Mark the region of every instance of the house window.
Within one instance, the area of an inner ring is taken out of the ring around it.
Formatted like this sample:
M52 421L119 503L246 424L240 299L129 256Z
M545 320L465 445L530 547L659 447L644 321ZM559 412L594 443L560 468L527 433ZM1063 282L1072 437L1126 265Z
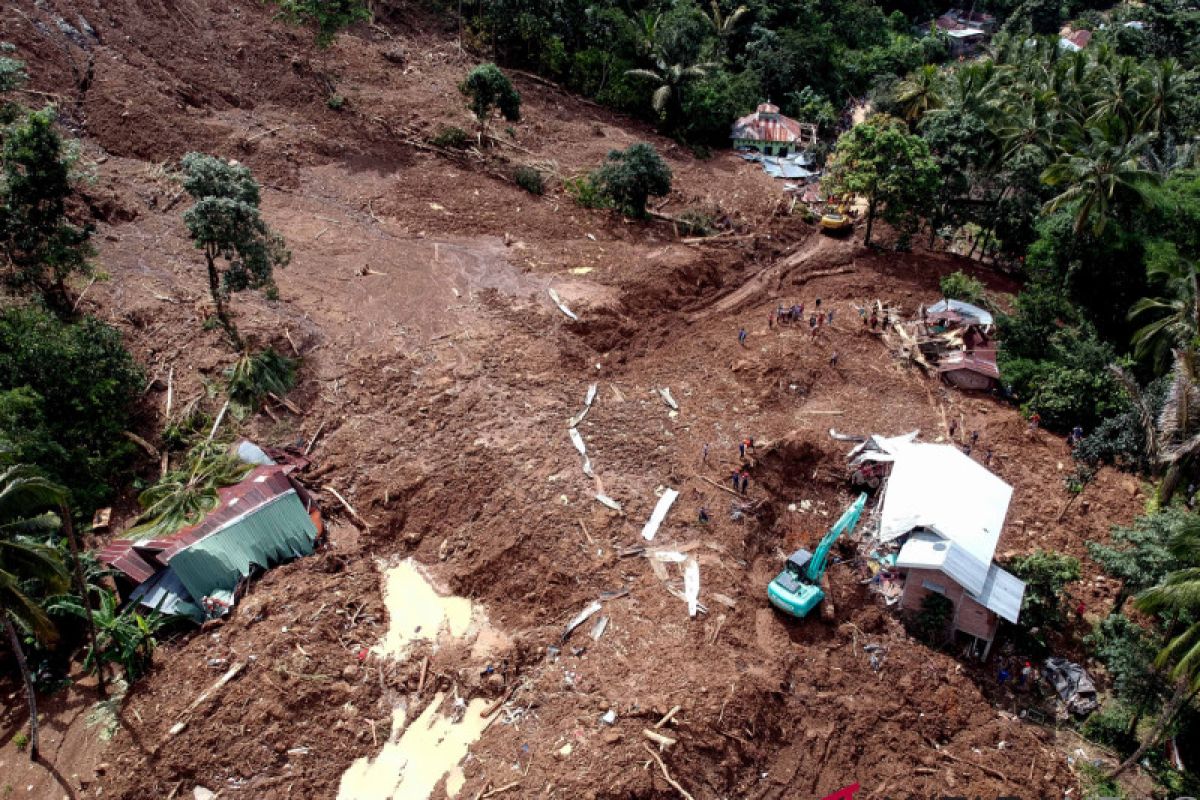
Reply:
M922 580L922 588L935 592L939 594L945 595L946 591L945 587L939 584L926 580Z

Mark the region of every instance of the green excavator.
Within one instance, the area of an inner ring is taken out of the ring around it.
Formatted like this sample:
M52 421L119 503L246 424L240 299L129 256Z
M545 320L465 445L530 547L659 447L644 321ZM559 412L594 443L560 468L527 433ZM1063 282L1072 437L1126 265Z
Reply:
M803 548L789 556L784 569L768 585L768 597L771 604L782 611L799 618L803 618L824 599L825 595L819 585L826 568L829 551L840 536L853 530L863 511L867 497L863 492L846 510L819 543L814 554Z

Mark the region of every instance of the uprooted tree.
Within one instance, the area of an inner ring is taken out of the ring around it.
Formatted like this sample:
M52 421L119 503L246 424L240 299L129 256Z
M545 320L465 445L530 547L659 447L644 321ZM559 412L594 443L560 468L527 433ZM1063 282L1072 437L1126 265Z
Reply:
M505 74L493 62L474 67L459 86L460 92L467 97L468 105L478 122L481 141L491 118L498 109L505 119L511 122L520 121L521 97Z
M182 215L195 245L204 252L208 274L208 283L217 319L237 349L244 350L242 339L229 313L227 302L232 293L252 289L273 289L273 269L285 267L291 258L282 238L268 227L260 213L260 190L249 169L235 162L193 152L183 156L182 165L185 173L184 188L196 202Z

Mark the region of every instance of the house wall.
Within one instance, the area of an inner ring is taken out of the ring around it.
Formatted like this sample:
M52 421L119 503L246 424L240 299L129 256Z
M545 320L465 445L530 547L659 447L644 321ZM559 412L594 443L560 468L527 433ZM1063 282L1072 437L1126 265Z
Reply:
M956 629L988 641L992 641L998 626L998 616L972 599L961 586L940 571L913 568L908 570L899 606L906 611L919 612L925 597L933 591L923 584L927 583L942 587L942 593L954 603L955 613L952 625Z

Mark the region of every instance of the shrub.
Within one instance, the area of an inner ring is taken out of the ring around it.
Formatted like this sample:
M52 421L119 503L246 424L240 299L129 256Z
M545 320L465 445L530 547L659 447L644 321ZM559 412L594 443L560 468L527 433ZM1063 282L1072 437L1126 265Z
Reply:
M516 184L521 188L532 194L540 196L545 193L545 181L542 172L532 167L523 165L517 168L514 177Z
M471 143L471 135L464 130L455 126L441 126L435 134L429 140L430 144L439 147L449 149L465 149Z
M923 641L932 646L939 646L944 643L954 611L953 602L942 594L930 591L923 600L921 610L914 616L912 626L915 634Z
M593 179L602 195L617 209L630 216L640 218L647 217L645 207L649 196L664 196L670 191L672 175L670 169L652 145L645 143L636 143L623 151L610 151L606 161L594 174Z
M13 735L11 741L15 748L20 752L24 752L28 746L30 740L28 735L23 731L19 731Z
M245 354L224 372L231 402L245 410L255 410L271 394L281 397L291 390L295 383L297 361L281 355L270 347L255 354Z
M371 14L363 0L275 0L280 8L280 16L291 24L299 24L310 25L316 29L316 42L319 47L326 47L331 44L337 32L357 21L365 21L371 19Z
M342 110L348 102L346 97L337 93L333 93L326 99L326 104L329 109L336 111Z
M486 63L471 70L459 87L460 92L467 97L469 107L479 122L481 132L486 129L488 121L497 108L506 120L513 122L520 121L521 97L504 73L493 63Z
M567 179L563 183L564 190L579 205L586 208L602 208L607 207L608 201L603 195L594 178L589 175L583 175Z
M943 297L977 305L981 304L984 300L985 288L981 281L964 273L960 270L943 276L940 281L940 287Z
M30 308L12 308L0 315L0 450L10 463L34 463L55 481L68 487L79 510L86 514L111 496L111 490L132 454L132 445L123 435L129 424L133 403L144 381L143 373L126 350L116 329L90 317L75 323L65 323L47 312Z
M691 236L706 236L713 232L714 219L713 215L700 209L690 208L685 210L676 216L676 223L681 234Z
M1061 553L1039 550L1030 554L1013 559L1009 566L1010 570L1027 584L1022 604L1020 623L1025 628L1044 628L1048 626L1058 626L1066 622L1062 609L1062 596L1065 585L1078 579L1080 575L1080 563L1078 559Z

